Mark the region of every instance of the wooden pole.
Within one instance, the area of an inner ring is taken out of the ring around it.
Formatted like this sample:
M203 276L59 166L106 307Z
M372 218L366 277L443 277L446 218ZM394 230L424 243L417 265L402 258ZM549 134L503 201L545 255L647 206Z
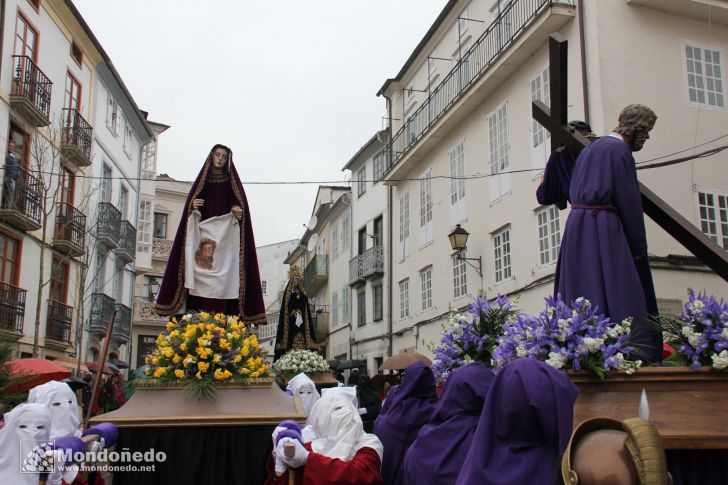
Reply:
M91 412L98 399L96 395L98 391L102 373L107 354L116 317L118 311L115 306L110 322L108 326L101 353L100 353L97 371L93 383L91 395L88 408L86 411L86 416L84 422L84 428L88 427L88 422L91 416Z

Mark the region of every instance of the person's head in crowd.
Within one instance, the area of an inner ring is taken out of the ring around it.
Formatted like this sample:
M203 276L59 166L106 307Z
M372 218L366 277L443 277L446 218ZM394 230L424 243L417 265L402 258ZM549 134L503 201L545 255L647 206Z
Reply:
M49 381L30 390L27 402L48 405L52 424L51 438L56 438L64 436L75 435L80 436L80 418L79 409L75 393L71 389L66 383L57 381Z
M319 437L311 442L312 451L334 458L338 458L345 461L350 461L361 447L369 447L375 450L381 461L383 451L381 442L376 436L364 432L361 418L356 407L346 395L334 392L324 394L313 406L309 415L308 422Z
M319 393L316 388L315 383L304 373L299 373L290 380L287 385L287 389L294 397L298 397L305 410L306 413L309 413L313 405L320 397Z
M473 363L456 369L446 378L442 394L428 423L421 428L416 439L408 449L404 462L404 477L406 483L435 483L445 485L455 483L470 446L486 396L495 377L493 371L478 363Z
M573 407L579 391L565 373L535 359L521 358L505 365L497 374L488 392L470 448L456 483L460 485L475 483L487 483L489 476L498 475L503 483L527 483L531 485L552 485L556 466L559 458L565 449L572 431Z
M0 432L0 484L38 485L39 479L38 473L21 473L21 465L30 455L33 448L50 440L52 423L48 406L44 404L32 403L24 403L17 406L5 414L5 426Z
M664 485L672 482L667 470L665 452L659 433L650 422L637 418L628 419L622 422L607 418L592 418L581 423L574 431L562 459L561 474L565 484L596 485Z
M435 379L430 367L421 362L416 362L405 369L401 385L392 388L374 424L374 432L383 443L385 452L382 467L382 473L386 483L401 483L402 477L402 465L407 449L415 439L422 426L426 424L432 415L437 400L435 388Z

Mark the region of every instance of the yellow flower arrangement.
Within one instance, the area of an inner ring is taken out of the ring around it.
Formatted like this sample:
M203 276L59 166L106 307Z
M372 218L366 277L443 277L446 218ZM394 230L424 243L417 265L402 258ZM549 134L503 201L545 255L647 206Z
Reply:
M212 315L207 312L187 313L178 321L173 318L167 324L165 330L156 339L156 348L144 359L147 364L146 376L160 382L183 382L197 390L211 386L218 382L233 381L245 381L251 378L267 377L270 366L265 360L265 352L259 345L254 326L245 324L236 316L229 316L219 313Z

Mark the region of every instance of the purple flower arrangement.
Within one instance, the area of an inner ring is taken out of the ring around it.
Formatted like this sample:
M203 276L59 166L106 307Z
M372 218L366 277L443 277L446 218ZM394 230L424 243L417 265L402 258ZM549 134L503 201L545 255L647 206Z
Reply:
M444 380L454 369L465 365L471 362L480 362L488 367L492 367L492 354L497 345L497 338L503 327L515 317L516 311L506 297L499 295L494 301L489 303L486 299L480 297L476 298L465 314L453 310L447 315L440 343L433 348L434 358L432 369L437 380Z
M630 374L639 368L641 361L633 361L626 358L634 349L629 346L631 320L626 319L620 323L612 322L602 314L597 314L596 310L586 298L579 298L568 304L559 296L555 299L551 297L546 298L547 308L537 315L518 314L515 320L504 326L502 333L497 339L498 345L493 354L494 364L498 367L517 358L534 358L545 362L555 368L566 370L589 370L603 378L612 370L623 370Z
M688 289L689 299L679 317L660 317L659 321L661 328L666 334L668 342L677 350L665 362L683 366L689 366L696 370L704 366L710 366L717 370L728 370L728 304L712 295L707 295L705 291L696 294L693 289Z

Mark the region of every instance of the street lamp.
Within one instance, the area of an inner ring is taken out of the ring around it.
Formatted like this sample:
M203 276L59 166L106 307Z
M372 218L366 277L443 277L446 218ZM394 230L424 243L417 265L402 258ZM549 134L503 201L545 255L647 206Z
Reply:
M465 261L469 265L474 268L482 279L482 262L481 257L475 258L467 258L463 257L463 252L466 247L469 233L466 229L462 228L460 224L456 224L455 228L448 236L452 249L457 251L457 259ZM478 267L468 261L478 261Z

